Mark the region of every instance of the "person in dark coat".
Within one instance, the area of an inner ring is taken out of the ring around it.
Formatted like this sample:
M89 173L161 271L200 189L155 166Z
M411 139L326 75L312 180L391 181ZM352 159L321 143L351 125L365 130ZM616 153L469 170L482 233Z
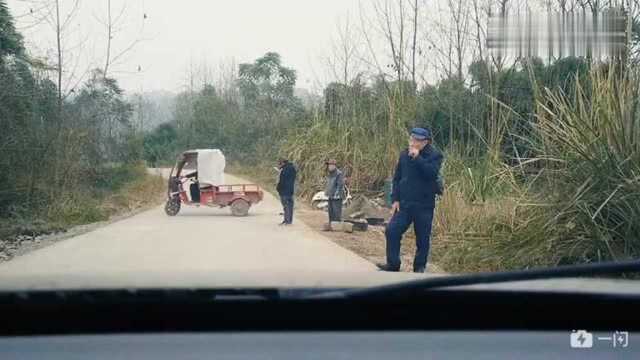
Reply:
M392 198L392 209L393 215L385 231L387 263L377 265L384 271L399 271L401 265L400 254L401 238L413 222L416 239L416 250L413 267L414 272L425 272L429 250L431 233L436 197L439 192L438 178L443 159L443 155L432 146L431 132L423 128L414 128L411 132L409 142L409 148L401 152L393 179Z
M345 191L344 176L341 170L337 168L337 163L335 159L331 159L326 162L327 170L327 175L325 189L325 195L328 200L328 205L329 223L342 221L342 210L343 200L345 196Z
M294 193L295 183L297 171L292 163L285 159L279 159L278 166L280 170L279 179L277 186L277 191L280 197L282 205L283 205L284 219L280 225L291 225L293 221Z

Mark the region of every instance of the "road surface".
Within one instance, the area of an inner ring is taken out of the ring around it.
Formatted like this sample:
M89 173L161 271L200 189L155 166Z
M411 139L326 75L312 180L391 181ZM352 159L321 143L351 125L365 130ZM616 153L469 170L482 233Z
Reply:
M264 202L251 209L249 217L232 217L228 209L200 208L185 207L177 217L168 217L161 206L152 209L26 254L0 264L0 291L40 289L159 288L281 287L337 287L370 286L440 275L433 274L393 273L377 271L374 264L335 244L298 221L293 226L283 227L276 225L281 221L279 201L266 192ZM640 289L637 281L594 279L556 279L498 284L472 285L471 288L483 288L522 290L526 289L625 292L637 293ZM227 183L244 181L227 175Z
M232 217L229 209L184 207L176 217L168 217L161 206L16 258L0 265L0 283L21 278L51 278L68 276L81 277L85 282L94 277L114 277L127 278L130 283L143 274L156 274L158 281L183 274L204 274L210 279L213 274L272 274L272 278L278 278L277 274L366 272L376 273L375 265L323 237L299 221L290 226L279 226L281 206L277 199L265 192L265 200L251 209L248 217ZM243 180L227 175L225 183L243 183Z

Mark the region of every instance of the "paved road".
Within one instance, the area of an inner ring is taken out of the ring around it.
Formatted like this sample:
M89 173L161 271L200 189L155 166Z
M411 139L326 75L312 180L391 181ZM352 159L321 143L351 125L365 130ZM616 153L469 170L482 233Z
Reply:
M366 260L326 239L299 221L288 227L283 227L276 225L281 221L279 201L266 192L264 201L251 209L248 217L232 217L229 209L184 207L176 217L168 217L161 206L128 218L27 254L0 265L0 282L18 276L50 276L74 274L78 276L89 274L103 277L118 274L160 274L201 273L205 274L255 272L284 273L307 272L375 272L375 266ZM227 175L226 183L243 183L243 180Z
M377 271L373 264L334 243L299 222L290 227L279 227L281 207L277 199L267 193L264 201L250 210L250 216L241 218L231 216L229 209L197 208L186 208L176 217L167 217L161 206L81 235L73 237L0 264L0 290L31 289L142 288L173 287L199 288L203 287L326 286L331 287L369 286L434 276L434 274L391 273ZM493 285L478 285L471 288L538 289L572 289L576 291L598 291L639 293L640 287L637 281L594 279L558 279L549 281L531 281ZM228 175L226 183L243 181Z

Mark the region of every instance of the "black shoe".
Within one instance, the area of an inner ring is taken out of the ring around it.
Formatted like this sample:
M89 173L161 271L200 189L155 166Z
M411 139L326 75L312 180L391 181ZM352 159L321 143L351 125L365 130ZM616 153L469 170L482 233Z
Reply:
M416 273L424 273L425 271L425 267L417 267L415 268L414 268L413 272Z
M376 264L378 268L382 271L393 272L397 272L400 270L399 267L392 267L390 266L391 265L379 263L381 264Z
M281 226L286 225L288 224L284 221L279 224Z

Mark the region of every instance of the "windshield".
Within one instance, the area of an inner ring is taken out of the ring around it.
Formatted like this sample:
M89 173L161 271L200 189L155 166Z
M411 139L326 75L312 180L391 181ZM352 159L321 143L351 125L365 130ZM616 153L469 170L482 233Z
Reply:
M14 287L287 287L363 287L438 276L519 270L634 259L640 254L640 184L639 7L634 1L616 9L606 2L529 2L376 0L282 1L164 1L0 0L0 283Z

